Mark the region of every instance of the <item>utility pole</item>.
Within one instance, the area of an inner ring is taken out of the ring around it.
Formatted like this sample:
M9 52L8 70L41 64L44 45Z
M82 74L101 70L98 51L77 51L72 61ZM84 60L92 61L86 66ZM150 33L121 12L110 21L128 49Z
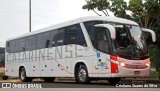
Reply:
M31 0L29 0L29 32L31 32Z

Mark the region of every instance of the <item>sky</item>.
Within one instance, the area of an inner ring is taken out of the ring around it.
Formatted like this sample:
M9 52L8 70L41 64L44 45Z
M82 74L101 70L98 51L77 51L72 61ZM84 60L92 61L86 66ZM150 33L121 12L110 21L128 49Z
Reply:
M32 25L32 31L48 26L60 23L62 23L62 22L74 19L81 17L88 16L96 16L96 14L92 11L83 10L82 7L85 3L85 0L31 0L32 8L31 7L32 13L32 21L31 19ZM29 0L0 0L0 46L4 46L7 39L24 34L29 32Z

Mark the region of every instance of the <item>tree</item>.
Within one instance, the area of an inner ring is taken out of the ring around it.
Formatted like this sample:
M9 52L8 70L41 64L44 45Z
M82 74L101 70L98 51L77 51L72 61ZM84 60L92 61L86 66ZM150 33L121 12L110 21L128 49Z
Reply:
M109 16L109 14L107 10L108 9L109 9L110 4L109 0L86 0L87 4L82 7L83 9L87 9L88 11L93 10L97 15L101 16L101 14L100 14L95 10L101 11L107 16Z
M124 18L131 19L139 23L141 27L148 28L152 29L153 28L160 22L160 0L130 0L127 5L127 2L123 0L86 0L86 4L81 8L86 9L89 11L92 10L97 14L100 15L96 10L100 11L104 13L104 15L109 16L108 11L108 10L114 13L115 16ZM130 12L130 14L127 14L127 12Z
M159 48L156 50L160 50L160 0L131 0L128 2L127 2L123 0L87 0L85 5L83 5L82 9L87 9L88 11L93 10L96 14L101 15L96 11L102 12L105 14L103 15L109 16L108 11L109 11L113 12L115 16L123 18L126 18L137 22L138 24L139 22L140 27L147 28L154 30L156 34L157 38L157 39L156 43L154 43L148 38L147 38L147 34L145 34L146 39L147 39L147 45L149 46L153 45L158 46L153 48L154 47L148 48L151 50L155 50L155 48ZM154 52L154 56L156 57L152 57L152 60L156 60L160 61L160 58L156 58L160 56L160 54L158 54ZM156 62L155 64L157 64Z

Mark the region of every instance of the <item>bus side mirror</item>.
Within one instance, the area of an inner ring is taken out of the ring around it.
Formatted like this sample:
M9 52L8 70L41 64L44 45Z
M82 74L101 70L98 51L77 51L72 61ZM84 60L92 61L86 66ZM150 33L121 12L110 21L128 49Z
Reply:
M116 31L114 27L112 25L108 24L97 24L93 26L98 27L103 27L108 29L111 35L111 37L114 41L116 38Z
M154 42L156 42L156 35L154 31L149 29L143 28L140 29L144 32L152 33L151 34L153 43Z

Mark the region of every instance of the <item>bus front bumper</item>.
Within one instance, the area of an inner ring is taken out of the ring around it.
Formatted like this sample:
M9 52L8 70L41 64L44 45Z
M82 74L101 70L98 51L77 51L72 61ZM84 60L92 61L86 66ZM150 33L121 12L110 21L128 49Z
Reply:
M150 67L148 67L144 69L130 69L123 67L119 66L119 70L117 70L117 73L112 73L112 77L149 77L150 73Z

